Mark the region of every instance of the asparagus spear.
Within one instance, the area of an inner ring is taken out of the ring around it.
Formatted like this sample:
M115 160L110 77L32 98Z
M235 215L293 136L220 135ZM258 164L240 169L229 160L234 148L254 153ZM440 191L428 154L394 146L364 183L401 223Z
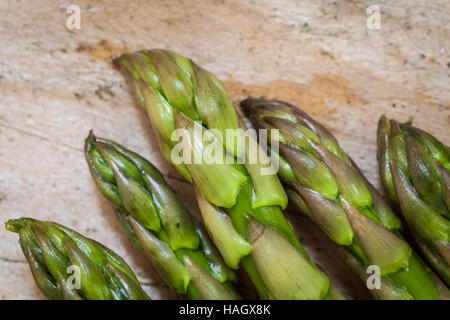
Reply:
M212 74L181 55L166 50L149 50L120 56L115 61L130 77L137 99L149 117L157 135L161 150L165 157L186 179L194 184L195 192L206 227L227 265L234 269L243 266L262 299L328 299L333 297L328 277L318 268L305 251L294 233L291 225L281 211L287 206L287 197L275 173L264 175L261 169L268 169L269 164L242 162L236 161L250 152L243 145L239 129L246 133L246 127L236 113L221 82ZM208 150L213 150L227 160L220 163L206 161ZM177 152L181 139L187 148L182 150L182 161L175 160L173 154ZM207 129L216 129L203 137L195 133ZM230 139L226 139L227 129L238 133ZM181 136L176 129L190 133L189 139Z
M94 240L85 237L69 228L53 222L35 220L30 218L22 218L18 219L12 219L5 223L6 229L19 234L20 239L19 243L27 260L36 283L40 289L50 300L146 300L150 299L141 286L133 272L124 260L115 253Z
M149 162L137 154L110 140L96 138L91 130L85 142L85 154L90 171L95 182L106 199L113 205L116 215L131 241L144 251L168 285L176 292L185 296L190 299L218 299L225 300L238 298L231 283L236 281L236 276L232 269L226 266L215 248L199 226L195 224L188 211L177 198L172 188L168 185L160 172Z
M379 267L381 277L381 289L370 291L377 299L439 299L434 283L425 266L399 233L402 224L376 190L364 177L356 165L340 147L336 139L329 131L303 111L287 103L273 100L247 99L240 103L242 107L258 128L279 130L279 156L280 166L279 175L288 186L288 193L298 208L305 213L336 243L342 246L349 264L365 281L368 276L366 268L372 265Z
M378 157L381 180L388 195L393 202L400 207L401 211L417 242L429 262L447 284L450 285L450 171L450 149L431 135L413 126L409 123L400 123L394 120L389 120L383 115L380 119L378 127Z

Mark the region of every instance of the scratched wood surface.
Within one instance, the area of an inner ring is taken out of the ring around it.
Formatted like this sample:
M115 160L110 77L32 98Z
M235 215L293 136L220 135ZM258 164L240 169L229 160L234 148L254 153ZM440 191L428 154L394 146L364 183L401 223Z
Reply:
M423 5L418 0L376 1L381 9L381 30L368 30L366 9L372 1L321 1L305 0L141 1L73 1L81 7L81 30L68 30L65 25L68 1L34 1L2 0L0 7L0 220L24 216L60 222L107 245L127 260L153 298L175 298L140 252L127 241L109 207L93 185L82 152L83 140L91 128L97 135L115 140L144 155L162 170L187 206L198 215L191 188L163 161L148 122L133 100L121 75L111 64L111 59L122 53L147 48L169 48L190 57L222 79L234 104L248 96L261 96L287 100L303 108L331 129L343 147L358 163L372 182L379 186L375 153L375 133L378 117L383 114L403 120L413 117L416 124L449 144L450 102L450 26L448 16L450 5L448 1L433 1ZM0 299L44 299L35 285L17 242L17 235L0 228ZM350 298L368 298L367 292L337 256L333 247L309 221L290 211L289 216L306 247ZM250 287L244 284L241 289L245 297L253 297Z

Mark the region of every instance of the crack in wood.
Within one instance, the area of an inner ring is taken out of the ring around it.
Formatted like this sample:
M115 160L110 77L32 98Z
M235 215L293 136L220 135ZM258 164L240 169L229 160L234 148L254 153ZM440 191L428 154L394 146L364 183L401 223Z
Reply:
M74 147L68 144L63 143L56 141L44 136L15 127L7 125L7 124L0 122L0 127L3 127L35 138L54 144L60 146L68 148L72 150L80 152L84 152L84 150L83 149ZM171 174L162 174L168 179L176 180L178 182L190 185L188 181L183 178L181 178Z
M56 145L65 147L76 151L83 152L83 150L79 148L74 147L70 145L53 140L41 135L11 126L8 125L0 122L0 127L2 127L13 130L20 133L51 143L55 144Z

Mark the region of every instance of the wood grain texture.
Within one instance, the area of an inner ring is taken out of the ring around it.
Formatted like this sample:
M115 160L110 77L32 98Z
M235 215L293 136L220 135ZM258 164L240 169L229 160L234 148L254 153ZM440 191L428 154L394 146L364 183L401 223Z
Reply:
M36 1L2 0L0 4L0 207L0 220L28 216L60 222L107 245L129 261L153 298L174 298L139 251L127 241L107 204L93 185L82 153L83 141L90 128L99 136L113 139L144 155L166 174L182 199L194 213L198 213L191 188L163 161L148 121L133 100L121 74L112 66L111 59L122 53L147 48L167 48L188 56L223 80L233 102L237 105L242 98L253 96L282 99L298 105L332 130L344 148L373 182L379 187L376 158L375 131L378 118L383 113L403 121L412 116L417 125L449 144L450 104L449 80L450 72L450 28L448 16L449 1L434 1L423 6L419 0L377 1L381 8L381 30L367 30L366 25L366 9L372 1L227 0L223 1L119 1L76 1L81 8L81 29L70 31L65 27L67 1ZM17 236L0 228L0 299L35 299L43 297L35 286L17 242ZM367 298L367 294L335 254L333 247L307 219L291 212L290 217L306 246L350 297Z

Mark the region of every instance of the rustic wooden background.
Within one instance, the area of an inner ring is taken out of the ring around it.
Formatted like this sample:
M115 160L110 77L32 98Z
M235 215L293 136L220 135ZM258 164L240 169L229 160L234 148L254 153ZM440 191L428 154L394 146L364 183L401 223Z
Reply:
M139 251L126 240L108 205L97 191L89 175L82 151L84 139L90 128L99 136L113 139L146 156L164 172L187 205L198 215L191 188L163 161L148 122L133 100L120 73L112 66L111 59L122 53L147 48L169 48L190 57L223 80L234 103L249 95L283 99L302 107L332 130L348 153L356 160L372 182L379 186L375 153L375 133L378 117L383 114L403 120L413 117L416 124L449 144L450 102L449 78L450 74L450 2L410 0L389 1L265 0L130 1L116 0L101 1L1 0L0 8L0 221L22 216L58 221L105 244L123 256L132 266L153 298L174 298ZM35 285L17 242L17 235L0 228L0 299L44 299ZM304 243L350 298L368 298L367 293L337 257L333 248L308 220L294 213L288 213ZM71 30L66 27L66 7L72 4L81 6L81 30ZM381 9L381 30L370 30L366 27L367 7L377 3Z

